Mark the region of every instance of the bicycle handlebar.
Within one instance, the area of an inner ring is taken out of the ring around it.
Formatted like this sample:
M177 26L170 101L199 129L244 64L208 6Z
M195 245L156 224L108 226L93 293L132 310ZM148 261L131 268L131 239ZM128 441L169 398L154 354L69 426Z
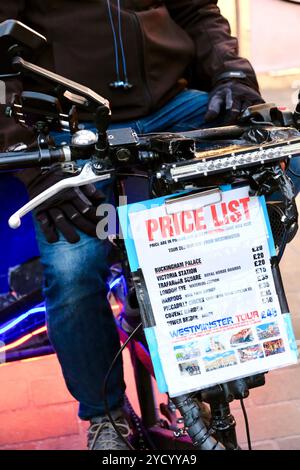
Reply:
M38 167L43 167L51 165L55 163L70 161L72 160L70 151L69 147L61 147L63 148L51 149L40 149L35 151L27 152L28 151L8 152L0 153L0 170L6 171L5 170L9 171L27 168Z
M247 125L245 126L236 125L213 128L201 129L191 131L176 133L156 133L137 136L131 128L108 130L107 135L108 147L104 148L100 158L115 155L114 161L117 165L126 162L122 160L127 152L133 152L130 159L131 163L141 161L145 162L149 156L149 160L155 158L155 154L162 153L172 155L175 161L182 158L174 158L176 153L181 157L183 153L192 158L189 147L192 143L215 141L227 139L231 140L240 138L244 134L255 127ZM0 153L0 171L13 171L19 169L34 167L46 167L56 163L60 163L79 160L88 160L97 152L96 135L90 131L80 131L75 134L79 135L79 144L76 143L69 146L41 148L34 151L28 151L26 150ZM95 141L84 142L85 133L94 134ZM264 126L264 130L270 130L274 127Z
M154 169L157 179L163 178L168 184L179 183L215 174L222 173L273 164L300 154L300 136L289 135L289 140L278 141L272 144L266 143L238 148L220 149L210 152L204 151L196 152L195 140L200 134L196 132L191 139L191 134L155 134L144 136L140 139L131 129L108 132L107 144L98 146L99 140L94 136L80 134L74 137L70 146L43 148L33 152L12 152L0 154L0 170L7 169L11 170L35 166L40 167L47 167L54 163L66 163L80 159L91 160L81 170L79 174L63 179L37 196L14 214L9 220L10 228L18 228L21 224L22 217L64 189L93 183L109 179L118 168L140 164L148 166ZM65 169L69 174L70 168Z

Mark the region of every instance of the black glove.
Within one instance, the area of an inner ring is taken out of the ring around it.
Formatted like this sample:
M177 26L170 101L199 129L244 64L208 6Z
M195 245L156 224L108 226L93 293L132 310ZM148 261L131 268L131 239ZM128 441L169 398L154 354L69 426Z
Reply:
M96 214L96 210L99 205L105 198L103 193L96 189L94 185L90 184L82 186L67 189L54 196L36 209L35 215L48 242L53 244L59 240L58 231L60 231L69 243L75 243L79 241L80 237L76 228L93 237L96 237L96 227L100 219ZM60 165L54 165L51 169L44 173L40 173L31 182L27 184L27 188L30 199L32 199L43 191L61 180L74 175L63 172Z
M211 122L221 115L224 116L224 124L233 124L247 107L265 102L259 92L239 80L232 79L230 80L221 82L214 87L210 94L207 112L205 116L205 122Z

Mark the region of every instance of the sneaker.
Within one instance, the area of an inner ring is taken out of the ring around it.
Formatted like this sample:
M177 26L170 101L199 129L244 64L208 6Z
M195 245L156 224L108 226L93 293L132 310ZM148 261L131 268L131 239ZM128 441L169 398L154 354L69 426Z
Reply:
M95 417L90 422L91 424L88 430L88 450L129 450L129 448L116 432L109 419L106 415L102 417ZM111 413L111 414L119 430L124 438L127 439L131 434L131 430L129 425L123 414L122 410L117 410Z

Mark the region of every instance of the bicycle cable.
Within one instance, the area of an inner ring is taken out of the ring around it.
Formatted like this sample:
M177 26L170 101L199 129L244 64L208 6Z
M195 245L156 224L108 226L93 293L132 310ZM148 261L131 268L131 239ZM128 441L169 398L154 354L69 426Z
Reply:
M285 251L285 249L287 245L288 235L288 230L285 228L284 232L277 256L277 260L278 264L279 264L282 258Z
M106 375L104 380L103 393L105 409L106 414L113 427L117 434L127 446L131 450L135 450L133 446L129 442L122 434L118 428L110 412L107 394L108 380L109 382L110 375L118 359L122 353L125 348L138 331L142 326L141 322L133 331L125 341L120 349L115 356Z
M240 401L242 410L245 423L246 434L247 436L248 449L249 451L252 450L252 446L250 432L249 423L247 414L245 406L244 401L242 398Z
M135 177L140 178L149 179L148 175L145 175L137 173L136 174L132 173L117 173L116 176L127 177Z

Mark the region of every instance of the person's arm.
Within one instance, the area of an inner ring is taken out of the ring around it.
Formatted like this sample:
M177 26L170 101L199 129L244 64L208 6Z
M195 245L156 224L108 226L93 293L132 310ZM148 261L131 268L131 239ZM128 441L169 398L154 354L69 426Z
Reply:
M14 78L10 79L4 80L5 86L5 95L4 100L1 98L0 107L0 151L5 151L10 146L22 141L22 142L27 143L32 140L32 133L20 126L16 124L13 118L7 118L4 114L6 105L10 103L13 93L22 93L22 84L21 80ZM0 23L8 19L21 19L25 6L25 0L9 0L9 1L0 1Z
M217 5L218 0L167 0L165 3L172 17L190 36L194 40L196 54L192 76L192 86L202 89L204 83L206 89L210 90L210 94L205 121L210 122L218 118L224 124L233 124L247 107L264 102L260 94L256 75L249 61L238 56L238 43L236 38L232 37L228 21L222 16Z
M217 4L219 0L166 0L165 3L172 17L192 38L195 44L196 50L196 70L199 80L205 79L210 82L210 86L213 86L215 82L224 72L237 71L243 72L246 76L247 83L252 87L258 89L258 85L255 73L249 61L238 56L238 43L236 38L232 37L230 27L228 22L221 14Z

